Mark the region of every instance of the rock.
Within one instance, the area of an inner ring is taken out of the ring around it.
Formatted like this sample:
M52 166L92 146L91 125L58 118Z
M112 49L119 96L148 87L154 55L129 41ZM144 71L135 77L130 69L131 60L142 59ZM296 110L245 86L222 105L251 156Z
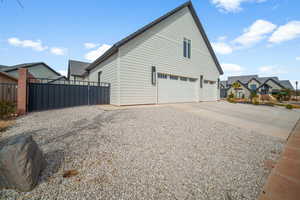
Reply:
M25 192L30 191L36 186L40 172L45 167L45 162L42 151L40 149L37 144L32 138L32 136L18 136L8 140L0 149L0 189L14 189Z

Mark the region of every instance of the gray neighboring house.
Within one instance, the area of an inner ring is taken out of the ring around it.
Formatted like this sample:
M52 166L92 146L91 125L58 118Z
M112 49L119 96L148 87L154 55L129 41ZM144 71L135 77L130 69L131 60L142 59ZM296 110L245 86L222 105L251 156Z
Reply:
M106 52L92 63L87 63L75 61L69 61L69 78L99 82L105 82L110 83L111 87L110 98L110 104L117 105L154 104L166 103L185 102L214 101L220 99L220 85L219 78L223 71L220 65L197 15L191 2L192 1L188 1L143 27L127 37L116 43Z
M79 61L73 60L69 60L68 67L68 76L67 78L72 81L79 81L84 80L84 75L86 74L86 70L85 69L90 63Z
M17 80L19 75L18 73L18 69L21 68L27 68L30 75L36 78L44 78L56 80L65 80L66 78L43 62L37 62L33 63L27 63L10 66L6 66L0 65L0 71L9 75L10 76L16 78Z
M284 89L286 89L295 90L289 80L281 80L277 77L260 77L257 75L247 75L243 76L234 76L228 77L228 80L220 82L221 86L221 97L223 98L227 97L231 93L237 96L237 98L249 98L252 91L256 91L259 94L275 94L279 92ZM236 91L232 86L237 81L240 85L240 89L239 87Z

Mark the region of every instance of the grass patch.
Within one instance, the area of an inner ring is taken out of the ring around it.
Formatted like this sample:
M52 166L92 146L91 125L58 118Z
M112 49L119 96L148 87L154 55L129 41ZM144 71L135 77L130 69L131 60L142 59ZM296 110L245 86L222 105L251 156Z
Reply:
M0 120L0 133L3 132L13 125L14 125L15 121L13 120ZM1 134L0 136L1 138Z

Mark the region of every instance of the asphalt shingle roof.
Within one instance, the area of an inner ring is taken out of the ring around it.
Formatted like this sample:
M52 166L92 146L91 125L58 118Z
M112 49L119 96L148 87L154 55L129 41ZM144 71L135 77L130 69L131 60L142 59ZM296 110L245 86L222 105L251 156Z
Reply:
M69 60L69 75L82 76L86 71L85 69L90 63L79 61L73 60Z
M257 80L258 76L259 75L245 75L243 76L232 76L228 77L228 84L232 84L237 81L238 81L238 80L244 84L248 83L252 78L256 78Z
M288 89L294 90L294 88L290 81L288 80L281 80L280 83L281 85Z

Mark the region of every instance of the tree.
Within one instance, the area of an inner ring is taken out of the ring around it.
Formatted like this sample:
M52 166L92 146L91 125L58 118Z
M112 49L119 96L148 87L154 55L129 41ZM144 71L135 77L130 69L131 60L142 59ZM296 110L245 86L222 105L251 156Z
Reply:
M236 83L233 83L232 87L234 88L236 95L235 95L237 98L237 92L240 87L241 89L241 84L238 82L234 82Z

